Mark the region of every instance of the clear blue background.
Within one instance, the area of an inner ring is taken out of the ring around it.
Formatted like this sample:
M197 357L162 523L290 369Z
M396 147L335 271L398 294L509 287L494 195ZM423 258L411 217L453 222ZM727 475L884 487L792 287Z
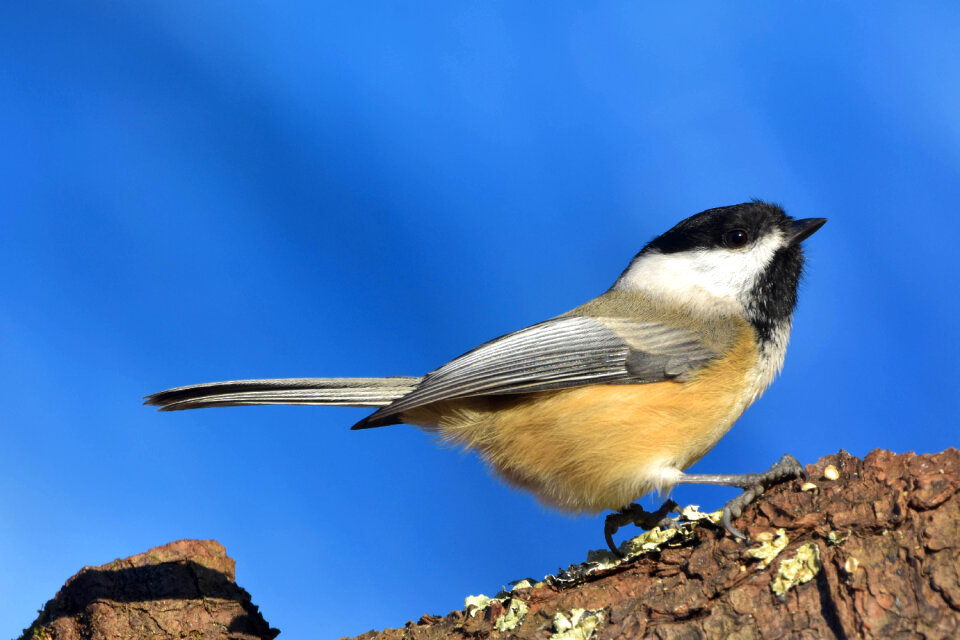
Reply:
M0 420L0 637L14 637L73 572L180 538L216 538L238 562L238 579L285 638L336 637L460 608L464 595L495 591L510 580L552 572L603 546L601 517L575 519L550 512L491 478L475 457L440 447L410 426L350 433L363 410L273 407L160 414L139 405L143 395L172 385L251 377L421 374L485 340L562 312L602 292L644 243L690 213L757 197L778 201L797 217L828 216L830 223L807 243L809 262L784 375L695 469L701 472L760 471L788 450L807 463L842 448L860 456L875 448L933 453L958 443L957 215L960 181L960 8L956 3L736 3L618 3L185 2L4 2L0 8ZM715 509L734 491L683 487L674 497Z

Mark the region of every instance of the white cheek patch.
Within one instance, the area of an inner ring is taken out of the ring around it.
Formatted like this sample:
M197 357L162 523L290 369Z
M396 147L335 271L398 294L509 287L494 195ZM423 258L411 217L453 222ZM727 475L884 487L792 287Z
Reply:
M685 306L723 313L742 312L743 302L764 270L770 263L776 251L784 245L782 233L777 232L768 234L746 249L738 250L720 248L695 250L666 254L654 252L639 256L615 284L613 289L638 291L656 297L668 299Z

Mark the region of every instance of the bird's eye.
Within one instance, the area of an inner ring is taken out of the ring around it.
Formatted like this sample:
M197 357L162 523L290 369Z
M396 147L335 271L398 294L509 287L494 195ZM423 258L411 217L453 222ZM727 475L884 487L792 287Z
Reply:
M725 246L735 249L744 247L750 240L749 234L743 229L734 229L724 233L723 240Z

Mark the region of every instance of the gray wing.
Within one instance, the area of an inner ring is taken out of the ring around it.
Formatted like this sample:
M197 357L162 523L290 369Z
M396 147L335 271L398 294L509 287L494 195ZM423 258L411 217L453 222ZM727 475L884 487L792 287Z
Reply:
M701 343L691 331L654 322L643 322L620 318L595 318L583 316L562 316L493 340L455 359L427 375L417 388L355 425L354 429L382 426L397 422L402 411L439 401L485 395L519 394L596 384L648 383L676 379L703 366L718 355Z

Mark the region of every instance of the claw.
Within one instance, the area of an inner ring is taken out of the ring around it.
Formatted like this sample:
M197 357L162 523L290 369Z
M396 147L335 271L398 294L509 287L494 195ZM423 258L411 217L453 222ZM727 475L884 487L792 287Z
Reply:
M722 520L725 530L735 537L741 539L748 538L733 525L732 521L740 516L745 508L770 487L788 478L801 478L806 479L807 475L803 466L792 455L786 454L766 472L759 474L720 475L716 474L680 474L677 483L734 486L744 490L741 495L731 500L724 506ZM657 526L676 526L675 521L666 517L667 513L680 508L670 499L660 509L653 513L646 512L638 505L634 504L608 516L605 522L605 538L608 546L613 553L619 556L619 551L613 541L613 536L620 527L632 523L647 529Z
M732 524L731 517L736 518L740 516L740 511L738 508L736 513L733 513L734 510L730 508L729 502L723 509L722 522L725 529L736 538L745 540L746 536Z
M761 474L750 474L744 484L744 493L731 500L724 506L722 520L724 528L733 536L740 539L748 539L743 533L732 524L732 520L739 517L744 509L751 504L770 487L788 478L799 478L806 479L807 475L803 466L791 454L784 454L778 462L771 466L769 470Z
M617 512L609 514L605 520L604 530L605 540L612 553L619 557L624 557L614 542L613 536L619 528L631 523L648 530L658 526L667 528L676 526L676 521L666 515L671 512L679 509L679 505L672 500L667 500L656 512L648 512L639 505L633 504Z

